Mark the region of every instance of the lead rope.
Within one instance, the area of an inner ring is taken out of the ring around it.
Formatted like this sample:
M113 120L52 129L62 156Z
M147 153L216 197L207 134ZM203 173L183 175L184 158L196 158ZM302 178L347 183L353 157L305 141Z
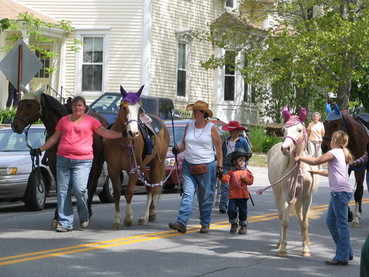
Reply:
M133 145L131 141L128 146L128 147L130 151L130 155L134 157L133 158L134 167L129 171L129 174L136 174L139 180L146 186L153 187L153 185L146 180L144 172L140 169L140 167L137 163L137 162L133 149ZM174 169L174 166L173 166L170 171L168 175L163 180L159 182L158 186L161 186L165 184L170 177ZM132 159L130 160L131 162L132 160Z

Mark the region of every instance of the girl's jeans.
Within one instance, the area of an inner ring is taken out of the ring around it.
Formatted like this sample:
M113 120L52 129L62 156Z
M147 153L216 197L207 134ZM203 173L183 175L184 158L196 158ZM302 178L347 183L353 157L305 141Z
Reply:
M332 259L339 261L347 261L352 258L352 251L350 239L350 233L348 223L348 203L352 196L352 192L331 192L331 197L329 205L327 217L326 222L329 230L336 245L336 256Z
M212 206L213 206L214 189L216 181L216 165L215 161L208 163L208 172L204 174L196 175L191 175L189 167L191 164L184 160L183 167L183 193L178 214L177 218L177 222L186 225L192 213L194 196L195 192L197 192L197 195L200 213L200 221L201 225L205 226L209 226L211 219Z
M237 223L237 218L238 216L240 226L246 226L247 222L247 203L248 199L229 199L228 213L229 221L232 225L233 224Z
M58 220L60 225L65 228L69 229L73 229L73 220L72 191L77 201L77 208L80 222L84 222L89 219L89 215L87 205L87 187L88 179L92 163L92 160L78 160L66 158L61 156L57 156L57 164L56 168L57 174L57 184L58 188L57 192L58 212Z

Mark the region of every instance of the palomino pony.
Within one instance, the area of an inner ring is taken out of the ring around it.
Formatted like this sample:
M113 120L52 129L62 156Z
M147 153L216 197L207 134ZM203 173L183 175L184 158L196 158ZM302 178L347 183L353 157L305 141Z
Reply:
M340 112L337 108L336 110L337 116L332 118L332 120L328 120L324 121L325 132L325 136L323 137L322 148L323 152L327 152L330 148L330 143L332 135L336 130L341 130L347 133L349 137L348 149L349 149L355 159L361 157L366 151L369 140L368 134L362 124L346 112ZM365 170L355 171L356 189L354 194L355 204L355 209L353 215L353 221L352 221L354 225L359 225L360 223L362 209L363 185L365 174Z
M22 133L27 126L40 119L45 126L47 134L46 137L49 138L55 131L56 124L61 117L70 113L71 113L71 106L61 104L58 100L51 96L42 92L42 90L32 93L28 93L24 95L18 105L15 117L11 125L14 132L18 133ZM103 153L103 147L102 138L94 133L93 146L94 158L89 177L88 184L88 204L90 215L92 214L91 206L93 197L96 191L97 184L103 165L104 160ZM48 160L48 164L55 177L56 175L56 157L57 145L56 145L45 152ZM109 124L99 115L92 111L87 113L95 117L102 123L105 128Z
M119 229L121 223L120 206L121 184L121 175L122 171L128 172L129 176L128 187L125 194L127 204L125 214L124 225L129 226L133 224L132 200L136 183L139 179L145 183L147 191L147 201L144 215L139 220L139 224L146 224L150 221L155 221L155 209L158 202L161 190L161 183L165 175L165 159L169 144L169 133L162 121L156 118L160 131L154 135L154 145L152 154L144 157L144 140L139 128L141 124L140 115L140 97L143 87L143 85L137 93L127 93L122 86L121 89L122 99L118 116L111 129L123 133L123 139L108 139L104 140L104 150L105 156L108 166L108 173L113 185L115 206L115 212L113 228ZM147 165L150 169L148 179L145 175L143 170ZM151 114L151 118L156 119Z
M297 218L300 224L301 232L303 240L303 247L302 256L310 256L309 244L308 221L308 215L312 200L312 195L316 187L317 181L317 177L309 172L313 167L304 163L299 162L295 162L295 157L299 155L307 155L306 144L307 146L307 136L306 129L303 123L307 115L305 108L300 110L299 116L291 115L287 108L284 108L282 115L284 119L284 141L273 146L267 153L268 169L268 175L271 186L272 186L281 224L280 234L280 238L277 245L278 251L278 255L283 256L287 255L287 232L290 208L294 206Z

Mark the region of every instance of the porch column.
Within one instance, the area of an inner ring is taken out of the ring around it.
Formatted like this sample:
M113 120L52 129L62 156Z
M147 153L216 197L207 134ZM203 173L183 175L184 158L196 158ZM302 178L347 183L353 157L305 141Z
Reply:
M152 44L152 0L144 0L144 12L143 19L144 17L143 31L142 52L143 50L142 57L142 67L141 74L142 84L145 85L143 92L144 95L150 95L151 83L151 66Z
M0 73L0 109L4 109L6 107L6 103L8 95L8 81L2 72L1 70ZM4 32L1 33L0 34L0 45L5 45L5 44L6 33ZM4 58L6 54L5 51L0 49L0 61Z

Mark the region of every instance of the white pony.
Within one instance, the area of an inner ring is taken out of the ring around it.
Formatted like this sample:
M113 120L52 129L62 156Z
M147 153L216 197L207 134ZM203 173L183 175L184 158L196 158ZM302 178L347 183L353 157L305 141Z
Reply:
M284 121L284 141L273 146L267 153L268 169L268 177L273 190L276 203L278 209L281 226L280 231L280 239L277 245L279 256L287 256L287 231L289 219L290 208L294 206L296 214L300 224L301 231L303 242L303 256L310 256L308 226L308 215L312 200L312 195L316 188L317 180L317 176L310 173L309 171L315 168L305 163L295 162L296 155L307 155L306 147L307 141L307 136L306 129L303 123L307 116L307 112L305 108L300 109L299 116L292 115L287 108L283 108L282 114Z

